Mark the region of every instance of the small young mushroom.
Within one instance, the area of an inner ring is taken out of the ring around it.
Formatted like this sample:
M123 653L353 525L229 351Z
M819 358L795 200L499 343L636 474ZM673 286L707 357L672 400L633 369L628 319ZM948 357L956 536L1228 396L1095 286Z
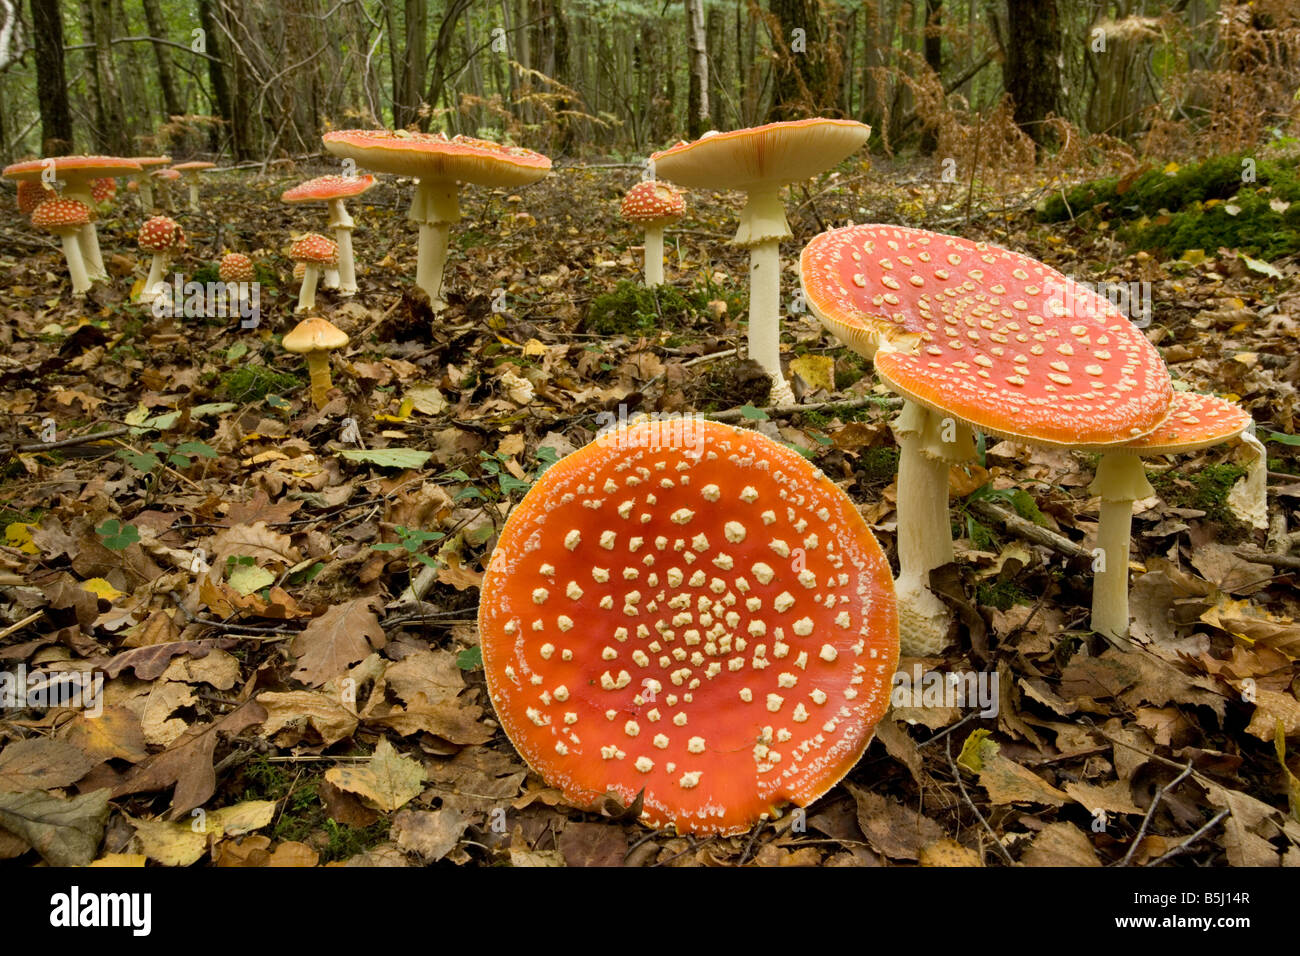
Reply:
M333 229L338 248L338 273L332 285L327 277L325 288L337 288L341 296L354 296L357 290L351 235L355 223L344 206L344 199L361 194L375 183L374 175L354 176L330 175L310 180L284 192L280 199L287 203L328 202L330 215L329 228Z
M1096 547L1104 553L1094 579L1091 630L1112 638L1126 638L1129 628L1128 576L1133 504L1156 493L1147 480L1141 458L1186 453L1219 444L1242 435L1253 423L1250 414L1237 405L1214 396L1175 391L1168 416L1155 431L1131 443L1105 449L1088 492L1101 499Z
M31 224L35 227L44 229L60 236L74 294L80 295L91 288L78 237L82 227L93 221L94 215L93 209L85 203L74 199L55 199L46 199L37 205L31 215Z
M91 196L97 210L101 213L105 213L111 205L117 190L117 184L115 179L110 177L103 177L91 181L90 186Z
M151 303L157 298L165 287L164 274L172 257L185 246L185 236L183 230L177 222L164 215L147 219L139 231L138 242L140 249L153 254L149 273L138 299L139 303Z
M142 211L147 214L151 214L154 206L151 172L159 167L164 166L172 161L170 156L156 156L152 157L131 157L141 167L140 171L131 173L127 189L130 191L137 192Z
M686 210L682 194L670 184L652 180L639 182L627 192L621 204L621 212L624 219L645 228L645 286L652 287L663 284L663 240L664 228L680 219Z
M251 282L255 280L255 265L249 256L239 253L229 253L224 256L219 265L218 272L220 280L228 283L239 282Z
M174 165L170 168L183 175L189 187L189 208L191 212L200 212L199 191L199 172L215 168L215 163L203 161L193 161Z
M318 410L325 406L331 385L329 362L329 352L346 346L349 340L347 335L327 320L319 317L310 317L302 320L296 327L283 337L282 344L287 351L304 355L310 376L311 400Z
M315 308L315 292L319 274L322 269L336 268L338 260L338 251L336 243L322 235L309 233L296 240L290 247L288 255L296 263L302 263L305 268L298 303L294 312L303 312Z
M783 802L805 807L833 787L860 758L886 709L898 656L898 623L888 563L853 501L806 458L761 434L685 416L675 421L639 423L607 433L549 468L508 516L483 580L478 623L488 693L501 726L528 765L579 807L609 792L629 806L643 793L642 823L697 835L736 834L775 814Z
M18 181L17 188L17 202L20 213L26 217L30 216L41 203L50 199L58 198L58 193L41 181Z

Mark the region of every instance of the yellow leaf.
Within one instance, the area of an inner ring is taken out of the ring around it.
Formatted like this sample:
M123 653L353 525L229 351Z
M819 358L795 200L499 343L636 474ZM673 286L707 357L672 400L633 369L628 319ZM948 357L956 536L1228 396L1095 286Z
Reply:
M547 346L535 338L531 338L524 344L523 351L524 356L542 356L546 354L547 350Z
M409 418L415 405L414 399L408 396L403 399L396 415L392 415L385 413L376 412L374 416L376 420L388 422L404 422Z
M986 741L990 734L989 730L979 729L972 732L967 738L957 759L957 763L975 772L982 770L986 751L995 756L999 749L997 744L992 741Z
M118 591L110 582L102 578L93 578L81 583L82 589L92 592L102 599L111 602L122 596L124 592Z
M1198 265L1208 259L1203 249L1187 249L1184 253L1180 261L1193 265Z
M1167 175L1171 175L1177 172L1180 168L1179 164L1175 162L1170 162L1164 167L1163 172Z
M39 554L40 550L33 541L32 536L33 525L20 522L13 522L5 527L5 544L27 554Z
M109 853L92 862L87 866L106 868L124 868L145 867L147 858L144 854L127 854Z
M829 392L834 391L834 361L830 356L809 354L798 357L790 363L790 370L804 380L813 391L823 389Z

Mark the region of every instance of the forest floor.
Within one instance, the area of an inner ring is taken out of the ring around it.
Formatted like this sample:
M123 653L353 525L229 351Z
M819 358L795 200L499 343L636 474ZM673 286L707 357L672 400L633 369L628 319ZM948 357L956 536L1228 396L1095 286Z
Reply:
M0 721L0 860L232 865L361 864L954 865L1146 865L1174 851L1176 863L1300 864L1300 737L1300 603L1293 564L1247 561L1238 552L1267 542L1228 507L1227 492L1244 472L1232 444L1149 465L1158 494L1135 515L1134 642L1115 648L1088 633L1089 565L1008 531L988 506L1010 510L1090 550L1098 511L1087 491L1097 456L990 441L956 479L953 507L962 535L950 587L963 639L925 668L998 673L998 716L942 706L895 708L850 776L802 815L789 814L739 837L698 839L648 831L618 805L574 809L527 768L492 718L476 646L477 587L505 515L544 463L592 440L603 412L719 411L803 450L851 495L893 559L896 453L886 392L865 362L832 341L809 314L786 316L785 347L803 401L835 403L797 414L763 413L764 379L731 353L744 336L745 253L730 247L738 197L690 195L688 217L667 235L669 285L655 297L618 283L640 277L639 236L617 219L617 204L636 168L566 168L518 192L465 188L444 284L451 306L436 320L412 286L415 234L403 217L410 187L384 181L352 204L361 294L347 301L321 291L318 310L353 337L334 361L335 393L320 413L309 405L302 361L279 347L297 295L283 251L293 232L324 231L325 209L280 204L283 188L326 170L301 169L272 178L216 173L202 187L208 213L177 213L191 242L177 269L190 278L226 251L247 251L280 279L262 286L260 327L217 318L159 319L128 300L149 263L136 249L134 199L124 193L99 226L111 283L74 302L56 244L15 222L0 229L0 529L0 659L5 669L92 671L105 675L102 718L62 708L7 710ZM1150 282L1154 340L1178 381L1240 400L1255 416L1270 456L1269 512L1295 518L1300 502L1300 262L1259 263L1216 248L1174 261L1127 250L1096 223L1039 224L1025 201L967 211L962 189L856 165L791 194L784 295L797 290L796 251L819 230L851 221L899 221L1011 246L1080 279ZM46 418L64 439L110 429L104 440L40 448ZM399 599L425 567L434 578L418 603Z

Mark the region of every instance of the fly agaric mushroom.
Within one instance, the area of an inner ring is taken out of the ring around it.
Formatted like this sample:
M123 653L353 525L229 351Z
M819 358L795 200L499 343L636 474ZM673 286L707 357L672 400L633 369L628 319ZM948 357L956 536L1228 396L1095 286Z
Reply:
M652 180L638 183L630 189L622 200L621 212L624 219L645 228L645 283L648 288L663 284L663 238L664 228L680 219L685 211L685 203L681 193L669 184Z
M361 194L374 185L375 177L371 175L359 176L342 176L333 175L315 178L284 192L280 200L289 203L328 202L330 215L329 228L333 230L338 249L338 275L336 285L341 296L353 296L358 290L355 277L355 269L351 238L354 222L344 206L344 199Z
M142 303L150 303L157 299L165 287L164 274L172 257L185 246L185 237L182 227L175 221L163 215L146 220L139 231L138 244L141 250L152 253L150 271L138 299Z
M141 168L132 160L117 157L97 156L60 156L14 163L4 169L3 177L19 181L44 181L50 169L56 179L64 184L61 193L62 198L74 199L93 206L94 200L91 194L92 181L103 177L126 175ZM93 281L107 280L108 276L103 264L93 220L82 227L78 238L88 277Z
M97 209L101 213L106 212L116 194L117 188L116 180L110 177L102 177L91 181L91 195Z
M898 593L903 651L911 657L936 653L946 645L951 614L929 588L929 571L955 559L948 502L950 467L973 455L971 428L1016 441L1093 450L1132 440L1154 430L1167 413L1173 387L1161 358L1143 334L1105 300L1034 259L984 243L893 225L860 225L831 230L814 238L802 252L801 282L810 310L848 347L872 360L883 382L904 398L904 408L894 427L901 446L898 480Z
M189 187L189 208L191 212L200 212L199 191L199 172L215 168L215 163L203 161L193 161L174 165L170 169L182 174Z
M347 345L349 339L347 335L324 318L310 317L303 320L282 339L282 345L288 351L305 356L310 378L310 391L313 404L316 409L322 409L327 402L331 383L329 364L329 352Z
M419 226L419 249L415 284L426 292L435 311L446 307L440 292L451 226L461 219L458 198L459 186L463 183L502 187L520 186L542 179L551 169L551 159L534 151L469 137L384 130L329 131L321 137L326 148L335 155L352 159L359 165L372 170L416 177L419 181L407 218Z
M166 165L172 161L170 156L155 156L151 157L131 157L140 167L140 171L131 174L127 189L137 191L142 210L147 214L151 213L154 207L154 201L150 171Z
M748 195L734 242L750 250L750 311L748 333L748 356L757 361L772 380L771 402L782 404L794 403L794 395L784 377L780 362L780 240L792 237L780 195L781 187L831 169L867 142L871 127L853 121L818 118L776 123L724 133L710 133L693 143L683 143L651 155L655 175L690 188L742 190Z
M742 833L786 801L805 807L836 784L861 756L886 708L897 659L897 618L887 562L851 499L802 456L758 433L686 417L676 422L639 423L607 434L550 467L508 517L484 578L478 616L488 693L503 729L528 764L579 807L611 792L627 805L644 789L643 823L701 835Z
M58 198L58 193L40 181L20 181L17 185L17 205L22 216L29 217L40 204L49 199Z
M237 282L251 282L255 280L255 265L249 256L239 253L229 253L224 256L219 264L218 273L221 281L230 283Z
M1112 638L1126 638L1129 628L1128 571L1133 503L1154 494L1142 464L1142 457L1182 454L1216 445L1244 434L1253 421L1249 413L1235 404L1212 396L1180 391L1174 393L1168 416L1154 432L1126 445L1108 447L1103 454L1089 492L1102 500L1096 546L1102 553L1102 563L1095 565L1091 627L1096 632ZM1261 483L1267 479L1262 460L1255 470Z
M338 247L333 241L322 235L309 233L296 240L289 248L289 256L294 262L304 264L304 271L299 300L294 312L302 312L315 308L315 294L318 277L321 270L336 267L338 260Z
M83 227L93 220L94 212L90 206L80 200L55 198L46 200L38 204L32 212L31 223L34 227L45 229L60 236L67 266L71 280L73 293L79 295L89 290L91 285L81 253L78 237Z

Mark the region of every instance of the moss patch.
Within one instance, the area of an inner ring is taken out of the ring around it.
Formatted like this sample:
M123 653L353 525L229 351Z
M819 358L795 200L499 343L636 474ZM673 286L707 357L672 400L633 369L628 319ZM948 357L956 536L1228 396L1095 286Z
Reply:
M264 366L248 365L226 372L221 376L218 388L220 394L231 401L243 403L263 400L268 394L292 393L306 386L303 380L294 375Z
M684 294L669 284L648 288L635 281L622 280L614 290L596 297L591 303L583 326L586 331L604 335L628 335L645 334L664 329L686 329L696 324L697 320L708 315L707 308L711 301L721 301L727 304L727 314L733 315L745 308L745 298L742 292L720 286L710 280L693 286Z
M1174 507L1194 509L1204 511L1208 519L1234 527L1240 524L1227 507L1226 500L1231 488L1246 472L1243 467L1230 463L1223 463L1206 466L1191 473L1173 471L1158 475L1147 475L1152 486L1164 501Z

